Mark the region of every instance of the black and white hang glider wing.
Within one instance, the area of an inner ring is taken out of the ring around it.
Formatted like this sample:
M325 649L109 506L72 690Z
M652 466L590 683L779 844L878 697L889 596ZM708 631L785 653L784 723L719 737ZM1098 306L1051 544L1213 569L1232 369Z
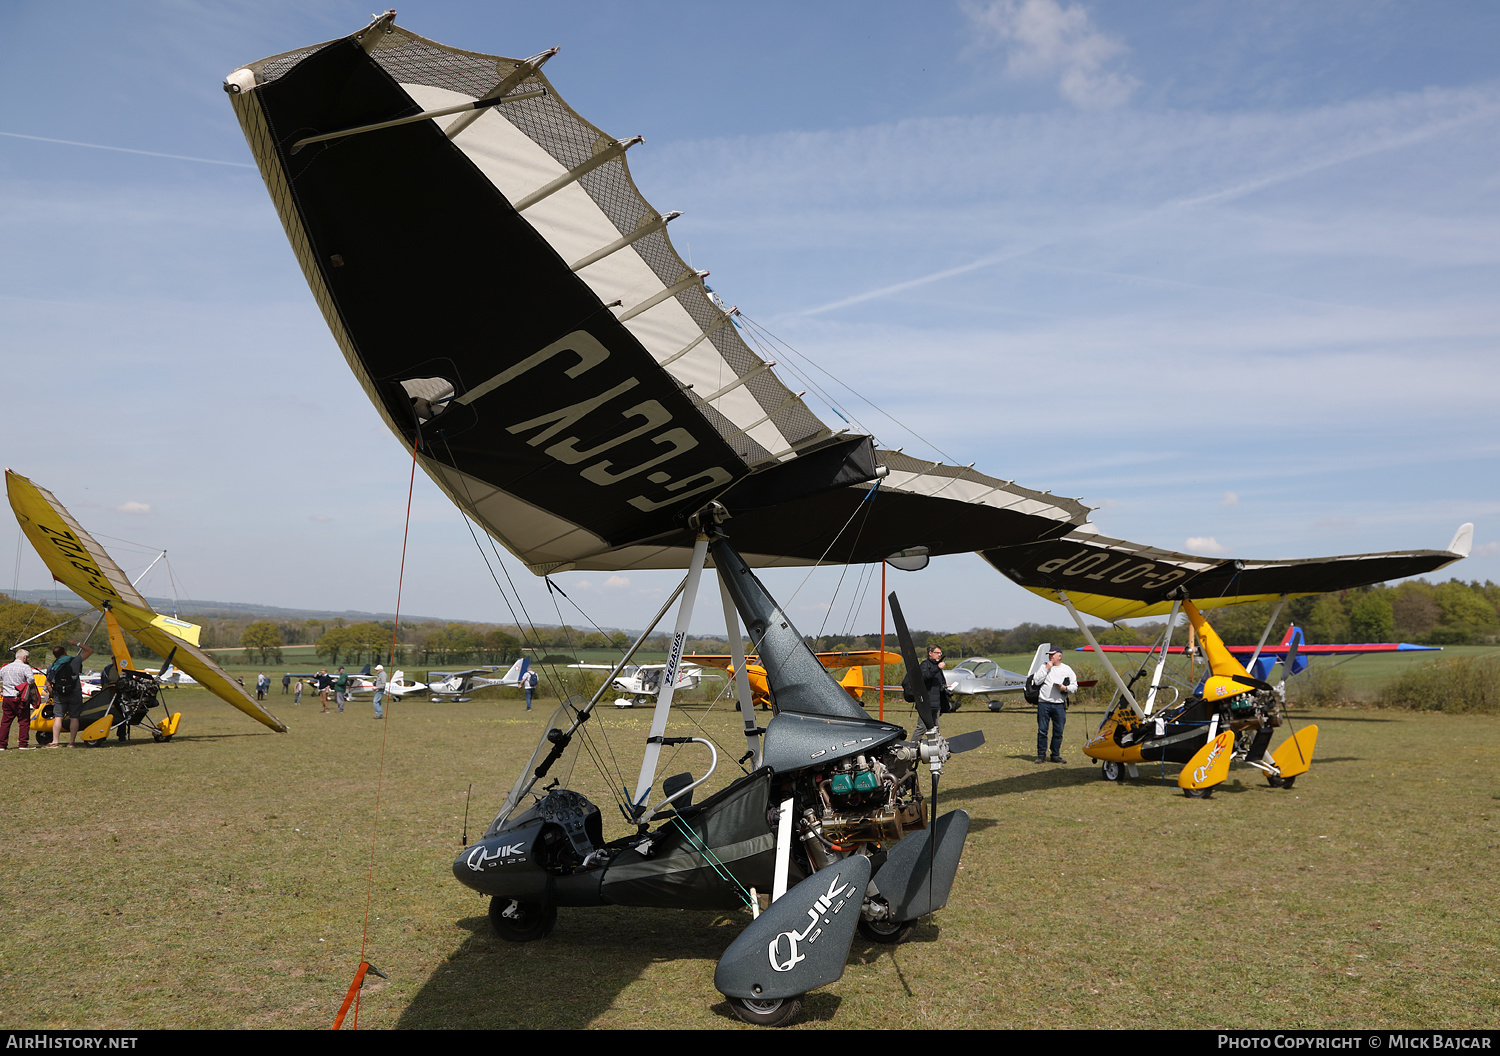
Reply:
M640 140L612 138L573 112L540 71L550 51L522 61L447 48L398 28L388 14L350 37L276 56L234 71L224 83L303 271L345 358L381 414L448 496L535 571L685 567L693 542L684 517L713 499L729 508L737 548L756 565L871 561L917 546L937 556L1064 535L1087 520L1082 504L959 468L876 450L870 437L829 429L741 338L733 316L672 247L664 215L647 204L631 178L624 152ZM858 532L841 532L857 512L869 512Z
M1058 602L1063 591L1078 610L1110 621L1165 614L1171 610L1173 596L1182 589L1200 609L1339 591L1433 571L1468 556L1472 543L1473 525L1461 525L1447 549L1406 551L1291 560L1220 559L1177 553L1076 530L1058 539L981 550L982 556L1005 575L1032 592Z

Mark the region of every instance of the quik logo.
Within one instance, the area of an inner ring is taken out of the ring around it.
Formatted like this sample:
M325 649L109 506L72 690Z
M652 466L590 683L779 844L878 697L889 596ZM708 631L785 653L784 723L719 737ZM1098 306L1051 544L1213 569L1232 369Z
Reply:
M1194 782L1202 782L1211 771L1216 761L1224 750L1225 742L1219 739L1205 760L1204 764L1194 770Z
M520 844L503 845L488 853L483 846L474 848L467 857L466 864L472 871L480 871L498 865L510 864L526 860L522 856L526 846L524 842Z
M811 944L821 935L820 920L826 912L837 914L848 901L848 893L853 889L851 884L839 884L839 875L836 874L827 890L807 911L810 920L808 925L802 932L788 931L780 933L768 946L769 965L777 972L788 972L807 957L798 951L800 942ZM783 942L786 953L782 955ZM822 923L830 923L826 918Z

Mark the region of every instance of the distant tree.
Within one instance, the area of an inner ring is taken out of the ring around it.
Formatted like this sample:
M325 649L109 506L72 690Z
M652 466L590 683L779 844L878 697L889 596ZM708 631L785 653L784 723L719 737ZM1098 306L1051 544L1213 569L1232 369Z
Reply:
M250 624L241 635L240 645L244 648L246 661L253 662L258 652L260 663L267 663L274 659L278 664L282 659L281 647L283 643L280 632L274 624L262 621Z
M1392 605L1380 592L1372 591L1357 595L1349 607L1350 635L1355 642L1389 642L1394 634L1395 620Z
M348 629L337 627L322 635L316 642L314 646L317 655L326 659L330 665L337 664L342 656L347 657L351 650L351 636Z

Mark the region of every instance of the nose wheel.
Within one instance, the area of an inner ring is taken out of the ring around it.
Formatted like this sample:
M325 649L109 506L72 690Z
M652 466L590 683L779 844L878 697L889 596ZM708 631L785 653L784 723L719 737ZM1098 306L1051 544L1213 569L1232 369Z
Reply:
M801 1010L803 994L791 997L766 1000L747 998L728 998L729 1007L737 1018L748 1024L760 1026L775 1027L784 1025Z
M528 942L543 938L550 934L556 924L556 907L537 903L523 902L499 896L493 896L489 908L489 918L493 930L500 939L512 942Z

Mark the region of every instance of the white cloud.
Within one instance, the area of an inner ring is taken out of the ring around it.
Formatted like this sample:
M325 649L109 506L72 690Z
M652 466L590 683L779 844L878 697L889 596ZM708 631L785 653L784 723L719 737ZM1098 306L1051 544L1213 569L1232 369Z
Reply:
M630 586L630 578L616 575L612 575L605 580L603 586L607 589L620 589Z
M333 519L330 515L322 514L310 514L308 519L315 522L323 523L332 521Z
M1221 499L1220 505L1229 508L1235 507L1239 505L1239 496L1234 491L1226 491Z
M1500 556L1500 541L1491 541L1473 547L1471 551L1471 556L1488 557L1493 557Z
M571 589L580 590L592 590L594 586L592 582L586 579L581 579L571 583Z
M1126 102L1140 82L1136 78L1107 68L1127 48L1091 26L1088 13L1081 5L1065 6L1057 0L996 0L988 5L966 4L964 10L985 43L1006 49L1006 74L1019 79L1057 79L1059 93L1077 108L1092 110L1112 109Z
M114 507L115 511L128 514L147 514L151 512L151 507L147 504L131 500L126 502L119 506Z
M1212 556L1222 555L1228 552L1230 548L1221 544L1213 537L1190 537L1185 540L1185 550L1191 553Z

